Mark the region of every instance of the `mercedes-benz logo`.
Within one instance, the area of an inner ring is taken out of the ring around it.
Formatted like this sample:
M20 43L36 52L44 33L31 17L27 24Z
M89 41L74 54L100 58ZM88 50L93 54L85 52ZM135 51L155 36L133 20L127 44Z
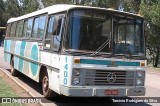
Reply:
M107 80L110 84L111 83L115 82L116 78L116 75L113 73L109 73L107 76Z

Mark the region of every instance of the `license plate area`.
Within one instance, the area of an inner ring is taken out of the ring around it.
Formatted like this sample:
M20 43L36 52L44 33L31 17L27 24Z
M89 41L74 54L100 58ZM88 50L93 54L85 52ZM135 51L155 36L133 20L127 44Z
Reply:
M105 90L105 95L118 95L119 91L120 90L113 90L109 89L111 90Z

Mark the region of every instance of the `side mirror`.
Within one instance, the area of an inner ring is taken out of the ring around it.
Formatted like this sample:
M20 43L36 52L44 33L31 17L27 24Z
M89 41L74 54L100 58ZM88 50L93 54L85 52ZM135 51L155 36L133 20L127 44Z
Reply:
M53 27L52 35L57 35L55 36L59 35L61 27L62 19L62 17L57 18L59 19L55 18L55 19Z

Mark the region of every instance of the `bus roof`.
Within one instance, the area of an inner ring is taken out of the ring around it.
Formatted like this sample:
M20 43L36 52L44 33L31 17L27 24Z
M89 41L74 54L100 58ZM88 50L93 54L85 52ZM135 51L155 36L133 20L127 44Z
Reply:
M121 12L121 11L108 8L104 8L94 7L86 6L76 5L62 4L59 4L51 6L45 8L31 13L18 17L9 19L7 23L9 23L20 20L34 16L46 13L49 14L53 14L59 12L61 12L69 10L73 8L84 8L93 9L106 10L113 11L121 13L124 13L136 16L142 17L142 16L135 14L127 12Z

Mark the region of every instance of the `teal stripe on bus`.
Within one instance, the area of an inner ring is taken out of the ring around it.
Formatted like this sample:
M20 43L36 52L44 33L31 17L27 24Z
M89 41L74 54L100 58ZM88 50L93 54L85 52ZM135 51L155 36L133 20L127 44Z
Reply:
M16 55L20 55L21 43L21 41L17 41L15 47L15 51L14 51ZM14 56L14 66L18 71L19 69L19 57Z
M140 62L129 62L119 61L115 61L115 64L119 66L140 66Z
M26 42L22 41L20 51L20 56L24 57L25 50ZM20 58L19 61L19 69L22 73L24 64L24 59Z
M111 65L111 61L98 60L94 60L84 59L80 59L80 63L83 64L91 64L104 65Z
M140 62L129 62L119 61L115 61L111 62L113 61L105 60L98 60L84 59L80 59L80 63L83 64L90 64L103 65L113 65L113 63L114 62L114 67L115 66L140 66Z
M38 46L35 44L34 44L31 50L31 59L34 59L32 60L38 61ZM31 71L33 76L35 76L37 74L38 70L38 64L36 63L31 63L33 62L30 63L31 67Z
M4 49L5 51L10 52L11 40L5 40L5 45ZM5 61L10 63L10 61L11 55L6 53L5 54Z

